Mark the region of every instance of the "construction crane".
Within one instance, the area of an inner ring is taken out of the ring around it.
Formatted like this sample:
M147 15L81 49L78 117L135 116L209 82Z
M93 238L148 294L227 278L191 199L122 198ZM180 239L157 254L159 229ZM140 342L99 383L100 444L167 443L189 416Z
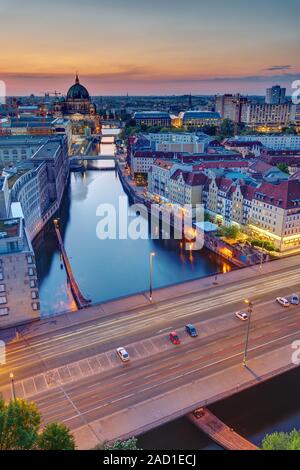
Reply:
M60 96L61 94L61 93L55 90L54 92L43 92L45 96L45 98L49 98L52 95L56 97Z

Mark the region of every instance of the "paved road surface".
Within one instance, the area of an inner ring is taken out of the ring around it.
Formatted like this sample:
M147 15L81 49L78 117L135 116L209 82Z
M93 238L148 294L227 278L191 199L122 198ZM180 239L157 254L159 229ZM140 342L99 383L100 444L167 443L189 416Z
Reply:
M18 395L36 400L46 422L57 420L65 422L73 430L102 417L128 408L196 380L241 363L247 324L235 318L234 311L246 308L242 300L249 297L254 303L253 321L251 330L249 360L264 354L300 338L300 307L281 308L274 300L275 296L299 292L300 266L286 267L282 270L261 275L257 274L254 278L216 287L133 310L125 315L120 313L67 328L63 328L36 336L27 336L8 346L7 355L7 365L0 369L0 388L7 399L10 393L8 376L10 371L14 371ZM127 346L132 358L130 364L122 365L116 357L114 347ZM199 328L200 336L196 339L189 338L184 331L184 325L191 321ZM167 333L176 328L182 339L182 345L175 347L168 342Z

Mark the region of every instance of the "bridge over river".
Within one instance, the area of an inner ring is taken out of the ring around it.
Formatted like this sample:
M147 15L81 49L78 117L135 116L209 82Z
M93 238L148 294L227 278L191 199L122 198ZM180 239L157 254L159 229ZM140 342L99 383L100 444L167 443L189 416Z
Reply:
M8 371L15 371L15 394L36 401L45 422L60 421L68 425L74 434L79 448L91 448L98 443L136 435L190 413L197 408L207 406L240 391L254 386L296 367L292 360L293 342L300 339L300 305L283 309L274 299L279 295L291 295L294 291L299 293L300 255L263 264L262 269L255 266L234 271L214 277L208 277L154 291L152 303L147 292L101 304L23 326L18 327L18 337L7 345L7 363L0 371L0 390L7 400L11 395ZM244 299L251 299L253 307L249 339L248 362L243 366L243 360L247 323L236 319L235 312L244 308ZM130 355L130 361L124 365L116 355L116 347L125 346ZM191 339L185 332L185 324L191 322L198 328L199 336ZM176 329L182 344L175 346L168 340L168 333Z

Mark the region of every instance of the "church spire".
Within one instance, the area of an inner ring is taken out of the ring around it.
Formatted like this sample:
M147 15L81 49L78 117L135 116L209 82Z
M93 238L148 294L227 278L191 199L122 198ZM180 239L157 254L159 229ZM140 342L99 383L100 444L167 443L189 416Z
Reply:
M78 72L76 72L76 76L75 81L76 84L79 84L79 81Z

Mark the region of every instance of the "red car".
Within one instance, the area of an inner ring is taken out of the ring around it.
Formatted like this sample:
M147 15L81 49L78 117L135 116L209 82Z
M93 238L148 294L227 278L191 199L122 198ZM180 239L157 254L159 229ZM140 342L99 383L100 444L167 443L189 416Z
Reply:
M169 338L172 343L172 344L177 345L181 344L180 343L180 340L178 334L174 331L169 334Z

